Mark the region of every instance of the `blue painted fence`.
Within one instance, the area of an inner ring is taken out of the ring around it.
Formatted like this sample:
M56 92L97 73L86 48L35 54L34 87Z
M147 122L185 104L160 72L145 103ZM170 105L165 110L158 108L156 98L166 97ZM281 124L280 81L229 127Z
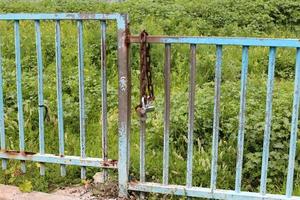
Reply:
M130 184L129 189L134 191L147 192L151 192L184 196L217 199L300 199L300 197L292 196L293 192L295 160L297 137L297 133L300 87L300 41L297 39L275 39L253 38L205 37L191 37L149 36L146 41L152 44L165 44L165 68L164 75L165 81L164 85L165 93L164 126L163 171L163 179L162 184L144 181L145 171L140 172L141 179L139 183ZM294 95L293 108L289 158L286 186L286 194L282 195L268 194L266 190L269 154L272 114L272 96L274 84L274 73L276 57L276 50L278 47L291 48L296 48L296 57ZM246 101L246 91L248 67L248 52L250 47L269 47L269 57L265 124L262 159L260 189L259 193L241 191L244 139L245 123ZM235 184L235 190L221 190L216 188L217 182L217 172L219 129L221 84L222 64L222 50L224 46L242 46L241 86L239 122ZM212 152L211 167L211 175L210 188L192 187L193 153L194 109L195 98L196 54L196 47L201 45L212 45L216 46L215 85L215 92L213 118ZM168 185L169 163L170 102L170 90L171 44L190 44L190 71L189 94L188 137L186 185ZM139 43L139 36L131 36L131 43ZM140 158L141 170L145 168L144 154ZM141 140L141 148L145 147L144 141ZM140 132L145 134L145 131ZM146 152L142 149L141 152Z
M260 199L300 199L300 197L292 196L293 191L298 119L300 83L300 41L296 39L276 39L242 38L200 37L183 37L149 36L146 42L165 44L165 65L164 72L165 76L164 85L165 93L164 116L163 179L162 183L145 182L145 126L141 126L140 154L140 182L129 182L128 178L130 162L129 157L129 143L131 108L131 76L129 64L129 49L131 43L141 43L139 36L133 36L129 35L126 15L114 14L84 14L65 13L61 14L0 14L0 20L14 20L16 77L18 108L19 136L19 151L6 151L5 137L3 100L2 59L0 49L0 127L1 148L0 157L2 161L2 168L7 169L7 159L21 160L21 171L26 172L25 161L32 161L41 163L40 172L42 176L46 173L44 163L53 163L61 165L61 176L66 174L66 165L74 165L81 166L81 177L85 179L86 167L117 168L119 180L119 195L124 197L128 196L128 191L149 192L215 199L249 199L253 200ZM272 96L274 81L274 73L277 48L296 48L296 60L293 108L289 158L285 195L273 194L268 194L266 190L270 139L272 115ZM262 159L260 193L241 191L246 101L246 91L248 67L248 50L254 46L269 47L269 56L267 90L265 125ZM242 46L242 62L240 108L235 186L235 190L223 190L217 189L217 170L220 106L222 63L222 56L223 46ZM196 187L192 186L194 114L196 67L196 48L200 45L216 45L215 88L214 110L211 170L211 179L209 188ZM169 185L169 152L170 116L170 85L171 63L171 50L172 44L190 44L190 66L189 99L188 132L187 164L186 185ZM103 153L102 158L94 158L86 157L85 150L85 130L84 71L83 24L85 20L99 20L101 34L102 100L102 143ZM80 156L64 155L64 142L62 91L62 77L60 25L60 20L76 20L78 29L78 64L79 86L80 128ZM25 151L25 144L22 94L21 65L19 20L31 20L35 21L37 58L38 68L39 136L39 153L29 153ZM54 21L55 25L57 97L57 106L59 142L59 155L48 154L45 152L43 119L44 113L43 84L43 70L40 20L49 20ZM118 45L118 66L119 84L118 95L119 117L118 127L119 131L119 159L117 164L108 158L107 147L106 64L106 20L113 20L117 21ZM104 176L108 175L105 170Z
M51 163L60 164L62 177L66 175L66 165L72 165L81 166L81 177L84 179L86 175L86 167L97 167L104 168L104 179L107 179L107 168L117 169L117 162L108 158L107 151L107 105L106 50L106 21L116 21L118 37L119 67L119 74L122 74L122 78L126 85L128 65L127 64L127 46L125 42L125 38L127 23L127 16L119 14L88 14L66 13L59 13L55 14L0 14L0 20L5 21L14 21L15 53L16 75L18 115L19 135L19 150L15 151L7 150L6 143L6 136L4 124L3 86L2 71L2 58L0 49L0 129L1 146L0 157L2 160L2 169L7 169L7 160L12 159L21 161L21 170L24 174L26 171L25 161L32 161L40 163L40 174L45 176L45 167L44 163ZM99 32L101 32L101 60L102 82L102 158L97 158L87 157L85 152L86 146L85 102L84 85L84 59L83 36L83 23L88 20L99 21ZM65 143L64 129L62 93L62 68L61 41L61 20L73 20L77 21L78 65L79 86L80 134L80 156L65 155L64 147ZM20 20L29 20L34 21L35 25L36 45L36 54L38 70L38 94L39 128L39 153L26 152L25 147L24 120L23 108L22 85L21 47L20 34ZM43 79L43 65L40 20L52 21L55 29L56 74L57 107L59 146L59 151L57 155L45 153L44 120L44 114ZM120 106L120 122L126 129L121 131L125 133L120 138L120 140L127 135L128 126L128 122L123 122L124 115L128 115L127 104ZM119 101L126 103L128 98L128 87L123 84L119 94ZM125 175L120 177L120 188L124 185L123 193L126 193L127 176L127 170L120 169L120 173ZM127 159L119 158L119 166L125 166L127 163Z

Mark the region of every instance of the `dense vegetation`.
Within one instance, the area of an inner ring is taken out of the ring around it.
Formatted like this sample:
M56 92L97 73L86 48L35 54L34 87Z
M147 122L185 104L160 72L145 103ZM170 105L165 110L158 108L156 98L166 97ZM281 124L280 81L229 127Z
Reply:
M134 35L145 29L151 34L221 36L242 36L298 38L300 34L300 2L291 0L225 0L129 0L124 3L105 4L94 0L79 1L71 0L46 0L37 2L9 1L1 0L0 5L0 13L21 12L93 12L103 13L120 12L129 14L131 31ZM288 159L288 149L292 104L295 58L295 49L278 49L276 60L275 85L273 99L273 113L268 176L268 191L272 193L284 193ZM267 71L268 59L268 48L249 48L249 66L244 161L242 185L244 190L255 191L259 188L264 127ZM218 188L233 189L234 183L238 126L241 60L241 47L225 47L223 57L219 153ZM198 186L208 186L210 179L210 166L213 110L215 46L198 46L197 51L197 75L195 123L193 185ZM189 45L173 45L172 49L171 98L171 124L170 183L185 184L187 127L188 109ZM87 113L87 156L101 156L101 89L100 56L100 34L98 22L86 22L84 28L86 109ZM66 154L79 156L79 124L77 58L77 31L75 22L62 22L63 90ZM25 122L26 150L38 152L38 125L37 70L34 26L33 22L21 22L22 73ZM156 110L149 115L147 123L147 148L146 157L147 180L161 182L162 172L163 125L163 45L153 45L151 51L156 101ZM5 111L5 126L8 149L18 149L18 129L16 95L13 27L12 23L0 22L1 45L3 58ZM45 103L49 109L49 116L45 119L46 133L46 152L56 154L58 150L55 63L54 22L42 22L42 44L44 60ZM46 176L40 177L37 163L27 163L28 173L24 175L20 174L18 162L10 162L9 169L0 174L0 183L20 185L24 187L32 184L35 190L48 191L60 184L65 185L79 181L80 168L68 166L68 178L59 178L59 166L47 165L48 169ZM108 60L109 154L111 158L117 158L117 91L116 36L114 23L109 23L108 34ZM138 82L139 64L138 46L132 44L132 70L133 88L131 150L131 167L132 177L138 177L139 122L133 108L138 104L139 88ZM300 194L300 152L298 151L296 160L295 183L295 194ZM89 179L97 169L89 169Z

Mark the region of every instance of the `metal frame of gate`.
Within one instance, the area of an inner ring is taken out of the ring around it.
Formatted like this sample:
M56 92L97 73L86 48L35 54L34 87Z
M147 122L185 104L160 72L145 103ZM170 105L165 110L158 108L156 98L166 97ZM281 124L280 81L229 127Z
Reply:
M296 39L276 39L242 38L196 37L184 37L150 36L146 39L148 43L160 43L165 44L165 67L164 72L165 78L164 143L163 184L147 182L144 178L145 172L144 141L141 139L140 174L140 182L128 182L130 159L129 142L131 110L131 73L129 65L129 53L130 43L141 43L140 38L136 36L130 36L128 28L128 20L126 15L114 14L87 14L61 13L59 14L0 14L0 20L14 21L16 66L19 133L19 141L20 151L10 151L6 150L4 121L1 53L0 57L0 129L2 169L7 168L7 159L21 160L21 170L25 172L25 161L33 161L41 163L41 175L45 173L44 163L55 163L61 165L61 174L65 176L65 165L74 165L81 166L81 177L85 178L85 167L118 168L119 190L119 196L126 197L129 191L149 192L216 199L300 199L300 197L292 196L295 159L300 91L300 41ZM288 173L286 185L286 195L267 194L266 187L272 112L272 97L276 51L278 47L297 48L296 61L294 95L291 134ZM247 192L241 191L244 135L246 100L246 91L248 64L248 50L253 46L270 47L269 60L264 142L260 193ZM216 188L217 176L218 142L220 107L221 74L222 58L222 47L231 45L242 46L242 63L240 107L238 141L238 147L235 190L221 190ZM192 187L194 100L195 99L196 45L216 45L215 91L213 131L211 179L210 188ZM188 146L186 185L168 185L170 116L170 81L171 59L171 44L190 44L190 68L189 101ZM103 129L102 127L103 158L90 158L85 155L84 83L83 68L83 30L82 26L84 20L96 20L101 21L102 43L101 59L102 69L102 101ZM72 156L64 155L64 144L61 69L60 26L60 20L76 20L78 29L78 61L80 108L80 144L81 156ZM39 111L39 153L25 152L22 100L21 58L19 20L35 20L38 69ZM43 99L43 71L40 20L54 20L56 24L56 58L57 80L57 95L59 126L59 155L46 154L44 150ZM119 158L118 163L107 158L107 148L106 143L107 135L106 118L107 114L106 105L106 62L105 40L106 20L113 20L117 21L118 41L118 74L119 78L118 101L119 117L118 121L119 139Z
M140 182L129 183L129 190L144 192L150 192L166 194L215 199L300 199L300 197L292 196L293 190L293 183L297 137L298 115L300 95L300 41L297 39L274 39L252 38L204 37L181 37L159 36L148 36L147 42L151 44L156 43L165 44L164 84L165 95L164 112L164 136L163 159L163 179L162 183L145 182L145 153L144 134L141 138L140 150L141 154L140 161ZM294 94L289 157L288 172L286 186L286 195L268 194L266 190L271 128L272 110L272 98L276 52L276 47L281 47L296 48L296 60ZM245 127L246 94L246 90L248 66L248 49L254 46L269 47L269 57L266 106L265 127L263 145L260 192L258 193L241 191L242 170L243 162L244 131ZM220 105L221 84L222 46L242 46L242 52L241 91L240 102L239 125L238 137L236 173L235 180L235 190L221 190L216 188L217 178L218 145L219 131ZM195 95L196 57L196 49L197 45L216 45L215 84L213 131L211 170L211 175L210 188L196 187L192 187L193 153L194 109ZM168 185L169 163L169 144L170 122L170 88L171 54L171 44L190 44L190 65L188 130L187 131L188 137L187 162L186 185ZM139 36L130 36L130 43L141 43ZM145 129L139 133L145 134ZM146 128L141 125L141 129Z
M126 37L128 32L127 27L127 15L117 14L94 14L62 13L48 14L44 13L36 14L23 13L19 14L0 14L0 21L14 21L15 53L16 75L18 114L19 134L19 151L6 150L6 137L4 123L3 92L2 63L1 50L0 53L0 135L1 144L0 159L2 159L2 169L7 169L7 160L21 160L21 172L26 172L25 161L32 161L41 163L40 172L41 176L45 174L45 168L44 163L53 163L61 165L61 175L66 176L66 165L72 165L81 166L81 177L85 179L86 173L86 167L97 167L104 168L104 178L106 178L106 169L110 168L115 169L119 169L120 194L126 194L127 190L128 174L128 169L127 152L122 151L128 148L129 123L130 101L130 73L128 65L128 51ZM98 158L86 157L85 150L86 146L85 141L85 125L84 68L83 29L83 21L88 20L95 20L99 21L99 31L101 31L101 46L102 96L102 158ZM78 63L79 85L80 128L80 156L75 156L65 155L64 148L64 137L63 106L62 99L62 74L61 51L61 33L60 20L73 20L77 21L78 37ZM22 90L21 61L20 32L20 20L30 20L35 22L36 44L37 55L38 75L39 128L39 153L26 152L25 147L25 143ZM43 120L44 112L43 85L43 70L40 22L46 20L55 21L56 67L57 91L57 106L59 142L59 155L45 153L44 132L44 124ZM118 42L117 46L118 52L118 62L119 86L118 94L119 108L119 119L120 135L119 140L120 144L119 159L119 165L116 160L108 159L107 154L107 108L106 67L106 20L113 20L117 22Z

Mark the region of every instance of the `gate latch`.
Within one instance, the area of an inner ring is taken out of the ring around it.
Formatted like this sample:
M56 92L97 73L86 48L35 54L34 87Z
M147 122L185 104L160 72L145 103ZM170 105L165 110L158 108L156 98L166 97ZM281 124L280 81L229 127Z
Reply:
M147 41L147 38L148 34L145 30L141 32L140 37L141 42L140 47L140 103L137 107L136 105L136 110L140 117L146 117L146 113L153 111L154 111L154 107L153 102L155 98L154 95L154 91L152 83L152 77L150 61L150 45Z

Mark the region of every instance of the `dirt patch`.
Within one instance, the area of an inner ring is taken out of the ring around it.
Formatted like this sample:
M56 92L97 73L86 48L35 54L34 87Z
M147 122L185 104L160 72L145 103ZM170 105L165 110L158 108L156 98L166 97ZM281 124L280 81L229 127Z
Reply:
M66 187L58 189L51 193L52 194L65 195L63 196L75 197L79 198L83 200L96 200L97 198L93 196L92 191L91 193L90 188L85 187L87 186L78 185L76 186Z
M121 199L119 198L118 197L118 184L115 182L105 182L107 183L99 184L93 184L91 188L91 193L92 191L93 195L97 197L97 199L101 200L112 199Z
M118 195L118 186L117 182L112 181L108 181L108 182L101 184L88 183L84 185L80 185L69 187L61 188L51 193L53 194L57 194L62 195L79 198L83 200L126 200L123 198L119 198ZM137 199L135 195L131 194L129 200L133 200Z

